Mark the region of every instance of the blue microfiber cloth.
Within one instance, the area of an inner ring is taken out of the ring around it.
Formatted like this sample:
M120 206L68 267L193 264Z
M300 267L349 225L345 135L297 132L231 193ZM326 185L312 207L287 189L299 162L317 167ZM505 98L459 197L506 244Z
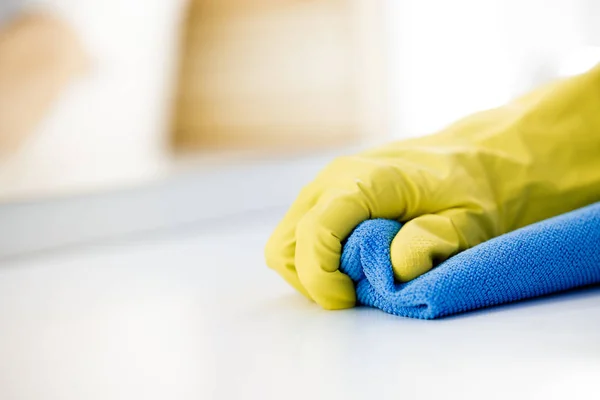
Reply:
M399 316L429 319L538 296L600 282L600 202L592 205L531 225L490 240L452 257L425 274L407 283L395 283L390 258L390 243L401 227L401 223L391 220L377 219L365 221L355 229L344 245L341 260L341 270L350 276L355 283L358 302Z

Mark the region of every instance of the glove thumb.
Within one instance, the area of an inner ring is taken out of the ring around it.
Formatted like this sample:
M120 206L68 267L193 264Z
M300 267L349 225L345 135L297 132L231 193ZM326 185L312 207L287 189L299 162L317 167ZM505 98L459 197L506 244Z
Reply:
M407 222L399 231L392 242L390 251L392 264L395 277L399 282L407 282L419 276L432 269L433 267L459 252L491 238L492 234L482 224L477 214L470 210L464 209L454 209L434 214L425 214Z

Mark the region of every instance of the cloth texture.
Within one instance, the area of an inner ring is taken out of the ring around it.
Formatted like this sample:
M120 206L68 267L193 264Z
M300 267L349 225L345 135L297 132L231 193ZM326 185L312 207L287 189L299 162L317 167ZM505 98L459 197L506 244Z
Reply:
M589 206L533 224L495 238L455 255L423 275L406 283L395 283L389 251L392 240L402 226L400 222L383 219L374 219L363 222L356 228L344 244L340 269L354 281L358 303L380 309L388 313L406 317L430 319L553 293L600 282L600 202Z

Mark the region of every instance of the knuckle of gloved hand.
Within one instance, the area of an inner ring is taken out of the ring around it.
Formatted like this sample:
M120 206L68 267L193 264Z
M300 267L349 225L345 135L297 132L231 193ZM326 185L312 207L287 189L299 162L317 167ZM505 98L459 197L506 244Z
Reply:
M318 189L320 185L318 179L316 179L308 183L303 186L302 187L299 193L298 198L309 197L318 191Z
M314 214L309 213L302 218L298 223L296 227L296 237L301 238L310 237L314 237L320 230L320 224L317 218Z
M327 165L321 172L319 176L329 180L333 180L334 181L345 175L353 164L352 157L350 156L341 156L334 159L330 162Z
M265 261L268 267L272 269L277 270L283 268L284 260L283 262L282 246L279 242L278 238L274 235L269 238L264 248L264 255Z

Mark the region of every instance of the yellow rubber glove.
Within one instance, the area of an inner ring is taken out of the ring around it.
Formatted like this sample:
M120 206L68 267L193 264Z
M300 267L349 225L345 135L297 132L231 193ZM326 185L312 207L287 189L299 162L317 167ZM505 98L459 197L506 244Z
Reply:
M342 242L360 222L374 217L407 221L392 242L391 258L396 279L404 282L419 276L450 256L494 237L521 227L600 200L600 65L585 74L553 83L499 108L474 114L434 135L399 142L354 156L342 157L332 162L301 193L273 234L265 249L267 264L278 272L295 288L327 309L349 308L355 304L354 286L349 277L338 271Z

